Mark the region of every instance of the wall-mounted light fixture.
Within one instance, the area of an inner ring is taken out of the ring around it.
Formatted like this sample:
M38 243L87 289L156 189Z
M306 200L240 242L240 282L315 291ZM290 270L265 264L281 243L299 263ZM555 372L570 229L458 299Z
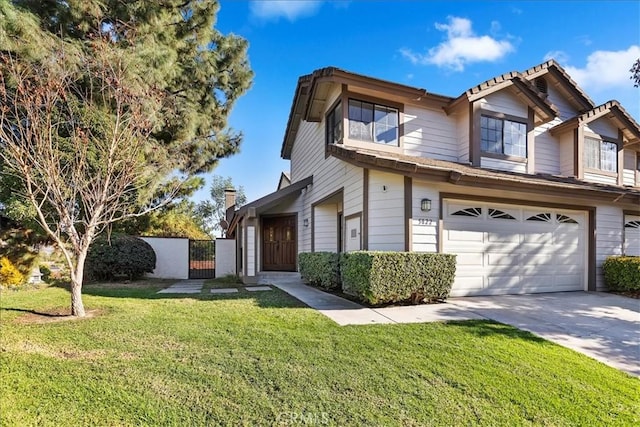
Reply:
M309 225L309 219L307 218L306 217L303 221L303 223L304 227L308 227Z
M431 209L431 200L429 199L423 199L422 198L420 208L421 206L421 211L425 212L429 212Z

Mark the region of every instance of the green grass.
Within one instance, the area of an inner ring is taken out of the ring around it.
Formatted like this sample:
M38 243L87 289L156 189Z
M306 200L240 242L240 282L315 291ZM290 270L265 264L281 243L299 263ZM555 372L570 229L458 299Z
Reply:
M25 325L23 310L43 310L68 305L68 291L56 288L0 294L0 425L309 425L400 426L451 425L586 425L638 425L640 421L640 381L591 359L506 325L477 321L442 324L379 325L340 327L280 291L187 297L154 293L165 284L153 282L143 286L93 285L85 288L85 303L88 309L97 309L101 314L91 319Z

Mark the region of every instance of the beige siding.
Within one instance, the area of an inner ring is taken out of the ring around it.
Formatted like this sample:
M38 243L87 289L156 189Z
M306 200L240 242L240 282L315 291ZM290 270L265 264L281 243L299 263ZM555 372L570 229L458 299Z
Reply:
M609 120L604 118L600 118L584 126L585 131L595 133L600 135L606 137L617 139L618 135L618 130Z
M458 162L463 163L469 163L469 125L470 127L469 118L469 112L465 105L464 110L456 115L456 133L458 153Z
M560 141L559 146L559 154L560 174L564 176L575 176L574 149L574 143L573 132L566 132L559 136Z
M450 161L458 161L458 156L456 141L456 122L454 118L445 115L444 111L419 108L412 106L406 106L404 113L404 133L403 144L404 154L412 156L425 157Z
M371 170L369 177L369 221L368 234L369 250L394 251L401 251L405 250L404 239L404 179L402 175L380 172Z
M257 258L256 251L255 239L256 235L254 226L248 226L246 232L247 243L246 248L247 258L246 275L251 277L256 275L256 262Z
M637 152L629 150L624 150L623 175L623 184L630 186L636 186L636 172Z
M534 132L535 136L535 162L534 169L536 173L559 174L561 170L560 161L560 146L559 141L548 132L550 128L562 122L561 119L557 118L549 122L535 128Z
M337 249L337 218L338 204L324 204L315 207L314 216L314 251L326 251L335 252Z
M613 176L605 175L592 172L584 172L584 180L590 182L602 184L617 185L617 177Z
M596 281L597 289L602 291L605 287L602 274L602 264L607 257L613 255L621 255L623 242L623 210L618 207L601 205L596 207L596 270L597 268Z
M362 211L362 169L342 162L332 157L325 158L325 143L324 126L324 120L319 123L302 122L291 154L291 174L293 183L312 175L314 176L314 184L307 190L303 190L301 197L302 205L298 219L300 234L299 233L298 251L311 251L311 240L312 226L305 227L301 225L307 218L311 223L311 205L344 187L344 215L347 216ZM338 97L340 88L337 86L332 92L326 104L328 109Z
M491 94L483 98L479 101L482 109L503 113L522 118L526 121L528 116L528 107L514 95L505 89Z
M526 173L527 171L527 167L526 163L516 162L507 160L497 159L485 157L481 157L481 167L489 169L501 170L513 172Z
M577 114L577 110L569 104L569 103L555 88L550 85L548 88L548 101L555 105L559 111L559 118L564 121L573 117Z
M412 192L412 216L411 221L412 251L421 252L429 252L433 253L438 251L438 222L440 208L439 203L439 192L432 183L414 180ZM420 208L421 204L421 200L426 198L431 200L432 207L430 212L422 212Z

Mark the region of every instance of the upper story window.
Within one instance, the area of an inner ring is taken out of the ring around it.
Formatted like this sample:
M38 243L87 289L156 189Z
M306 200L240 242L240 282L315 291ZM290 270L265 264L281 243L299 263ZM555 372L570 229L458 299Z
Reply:
M486 116L481 116L481 151L488 153L493 153L511 156L523 157L527 157L527 125L524 123L498 118Z
M584 152L585 160L584 164L586 168L602 170L608 172L617 172L617 154L618 148L616 143L600 140L595 138L585 137L584 142Z
M398 134L399 114L398 109L377 104L350 99L348 108L349 130L348 138L356 140L378 143L393 146L399 146L399 141Z
M326 138L327 144L335 144L341 141L343 137L343 117L342 106L340 102L328 113L326 120Z

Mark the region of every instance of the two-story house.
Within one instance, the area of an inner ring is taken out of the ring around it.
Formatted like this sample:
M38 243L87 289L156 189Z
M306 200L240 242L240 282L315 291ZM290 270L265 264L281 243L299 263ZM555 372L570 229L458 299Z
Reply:
M306 251L347 251L362 250L440 252L457 254L457 272L451 295L503 294L603 289L601 264L608 255L640 255L640 126L616 100L597 106L553 59L522 72L510 72L477 85L455 98L334 68L322 68L299 78L281 150L282 158L290 160L290 172L281 178L278 190L235 211L229 221L228 235L237 239L238 272L246 282L255 282L263 271L295 271L297 254Z

